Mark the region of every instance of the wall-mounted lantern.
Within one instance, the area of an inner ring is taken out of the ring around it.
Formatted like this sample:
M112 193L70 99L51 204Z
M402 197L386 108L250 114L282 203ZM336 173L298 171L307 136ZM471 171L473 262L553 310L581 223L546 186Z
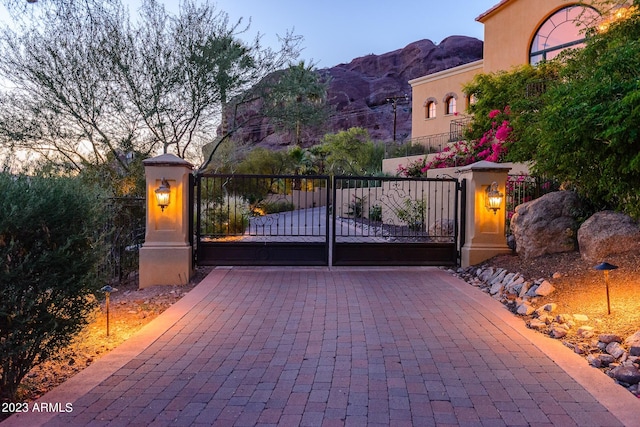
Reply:
M595 270L603 271L606 289L607 305L608 310L608 314L611 314L610 304L609 289L609 271L619 268L617 266L610 264L606 262L602 262L594 267Z
M500 208L503 200L504 196L498 189L498 184L494 181L491 185L486 188L485 201L485 207L489 210L493 210L494 216Z
M160 186L155 190L155 195L157 204L161 209L162 212L169 205L170 201L170 186L168 182L165 178L162 178Z

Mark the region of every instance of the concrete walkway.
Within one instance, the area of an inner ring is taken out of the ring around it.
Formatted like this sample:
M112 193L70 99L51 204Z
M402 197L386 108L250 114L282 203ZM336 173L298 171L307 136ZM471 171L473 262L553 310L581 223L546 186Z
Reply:
M39 400L58 413L32 412L12 416L1 426L101 426L261 425L304 426L414 425L523 426L599 426L640 425L640 401L560 343L527 329L522 322L485 294L437 268L368 269L217 268L190 293L120 347ZM70 402L72 412L62 412Z

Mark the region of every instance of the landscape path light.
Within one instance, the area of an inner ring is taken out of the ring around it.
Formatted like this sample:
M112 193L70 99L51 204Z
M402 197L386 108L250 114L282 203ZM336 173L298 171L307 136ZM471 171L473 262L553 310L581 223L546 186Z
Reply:
M106 296L106 334L108 338L110 332L109 329L109 312L110 298L110 294L117 291L117 289L109 285L107 285L103 287L102 286L101 291L105 292Z
M594 267L595 270L603 271L606 288L608 314L611 314L610 303L609 286L609 282L608 278L610 270L613 270L618 268L617 266L610 264L606 262L602 262Z

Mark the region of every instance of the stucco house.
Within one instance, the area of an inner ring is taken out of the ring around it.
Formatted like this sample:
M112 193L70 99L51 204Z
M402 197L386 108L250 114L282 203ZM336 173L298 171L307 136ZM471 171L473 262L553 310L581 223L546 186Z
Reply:
M412 88L412 142L430 146L434 151L442 147L442 143L460 136L460 130L466 122L465 114L472 101L463 91L463 86L479 73L492 73L529 63L534 65L544 59L551 59L564 49L579 47L584 41L584 26L597 25L601 20L600 14L595 8L567 0L503 0L477 17L477 21L484 25L484 59L414 79L409 82Z

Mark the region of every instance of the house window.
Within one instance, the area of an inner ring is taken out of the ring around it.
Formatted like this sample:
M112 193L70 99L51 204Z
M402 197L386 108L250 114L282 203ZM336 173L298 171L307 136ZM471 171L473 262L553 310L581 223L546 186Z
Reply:
M477 98L475 94L468 94L466 98L466 106L467 110L468 110L470 106L474 105L477 101Z
M429 98L425 103L425 118L427 119L434 118L436 117L436 113L437 101L433 98Z
M585 30L589 24L595 22L600 16L596 10L590 7L574 5L560 9L550 16L538 29L533 39L530 50L530 63L534 65L544 60L551 60L564 50L568 48L576 48L584 45L585 37Z
M454 114L456 114L457 111L456 100L452 95L451 97L447 98L445 106L445 114L449 115Z

